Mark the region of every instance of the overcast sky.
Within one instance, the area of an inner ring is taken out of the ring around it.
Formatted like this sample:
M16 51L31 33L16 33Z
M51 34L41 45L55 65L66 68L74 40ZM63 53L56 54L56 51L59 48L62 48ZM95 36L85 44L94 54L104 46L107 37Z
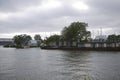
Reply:
M94 35L98 35L99 32L101 27L102 27L103 34L112 34L114 33L119 34L120 32L120 26L119 28L120 22L120 0L0 0L0 37L12 37L17 34L25 33L29 34L33 36L35 34L40 34L43 36L50 34L57 33L58 33L62 30L64 26L68 26L71 22L75 22L77 21L84 22L88 23L89 27L87 28L96 34Z

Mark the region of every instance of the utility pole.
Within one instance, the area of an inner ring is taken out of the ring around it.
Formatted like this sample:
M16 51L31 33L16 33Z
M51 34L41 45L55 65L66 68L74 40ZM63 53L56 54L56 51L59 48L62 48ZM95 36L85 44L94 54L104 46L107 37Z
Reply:
M100 27L101 31L100 35L102 36L102 26L101 29Z

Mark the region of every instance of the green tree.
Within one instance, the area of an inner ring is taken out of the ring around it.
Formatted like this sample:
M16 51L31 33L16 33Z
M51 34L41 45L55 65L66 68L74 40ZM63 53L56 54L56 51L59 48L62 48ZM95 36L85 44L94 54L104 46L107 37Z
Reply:
M117 35L117 42L120 42L120 35Z
M34 37L35 40L41 40L41 36L38 34L37 33Z
M107 41L112 42L120 42L120 35L110 34L112 35L108 35Z
M37 42L37 46L41 46L40 45L42 41L41 36L38 34L37 33L34 37L34 38Z
M110 35L109 34L107 40L110 42L116 42L117 40L117 36L114 34Z
M48 44L52 42L58 42L60 39L60 35L55 35L57 34L53 35L49 37L46 38L45 43Z
M68 27L64 27L61 33L62 34L62 38L66 40L74 40L87 41L88 37L89 38L91 34L91 32L86 30L86 27L89 25L87 23L81 22L75 22L71 23Z
M31 36L24 34L20 35L17 35L13 37L14 42L16 45L16 47L20 47L27 46L29 41L32 39Z

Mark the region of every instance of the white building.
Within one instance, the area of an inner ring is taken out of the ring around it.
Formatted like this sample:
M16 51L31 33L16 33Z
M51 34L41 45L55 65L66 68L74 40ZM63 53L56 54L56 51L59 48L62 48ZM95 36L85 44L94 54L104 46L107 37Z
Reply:
M37 46L37 41L35 40L30 40L29 42L29 46Z
M95 37L95 41L106 41L107 40L107 36L105 35L100 35Z

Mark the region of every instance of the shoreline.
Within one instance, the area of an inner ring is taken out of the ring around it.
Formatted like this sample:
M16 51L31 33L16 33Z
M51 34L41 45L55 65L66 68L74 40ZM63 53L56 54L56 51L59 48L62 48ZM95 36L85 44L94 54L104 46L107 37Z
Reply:
M86 47L82 48L70 47L41 47L41 49L52 50L74 50L87 51L120 51L120 47L112 48L113 47L100 48L101 47L95 48L84 48Z

